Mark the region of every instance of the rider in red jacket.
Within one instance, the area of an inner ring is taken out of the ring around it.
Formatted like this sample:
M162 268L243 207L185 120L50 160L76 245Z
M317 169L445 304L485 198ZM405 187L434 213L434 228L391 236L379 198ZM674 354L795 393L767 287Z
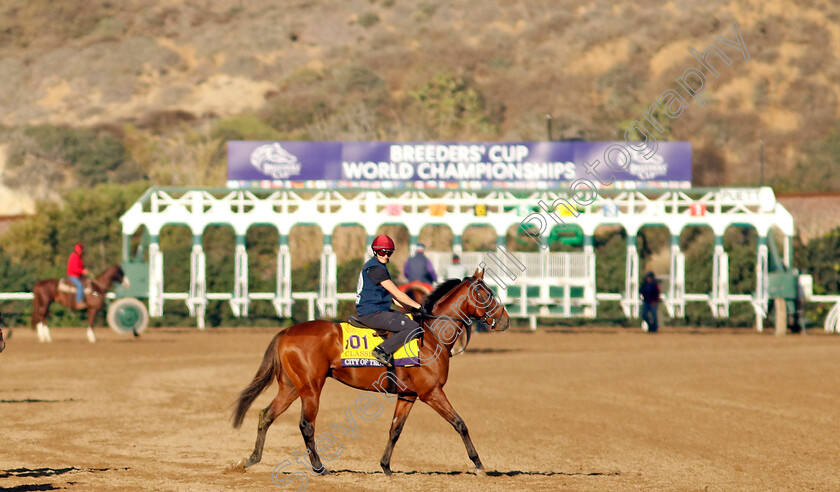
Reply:
M67 276L76 288L75 309L83 309L87 306L84 302L84 287L82 281L82 277L90 272L84 267L83 254L84 248L81 243L77 243L74 248L74 252L69 256L67 267Z

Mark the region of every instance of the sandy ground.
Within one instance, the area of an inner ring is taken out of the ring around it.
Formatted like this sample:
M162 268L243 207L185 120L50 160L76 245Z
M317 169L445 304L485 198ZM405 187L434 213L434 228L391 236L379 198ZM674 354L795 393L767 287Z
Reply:
M490 476L476 477L457 433L425 404L416 404L392 458L393 478L384 476L377 465L385 444L393 403L379 417L368 421L359 417L353 404L360 393L330 379L322 396L316 434L335 433L334 459L326 464L336 475L305 477L307 490L757 490L840 490L840 418L840 374L837 370L840 338L814 331L805 336L776 337L747 331L672 330L653 335L627 330L593 329L573 332L511 332L475 336L467 354L455 358L446 392L468 427ZM295 403L269 430L263 461L242 473L224 473L229 464L252 452L258 412L277 393L274 385L256 401L240 431L232 429L228 420L235 395L249 382L275 329L153 330L137 340L99 329L100 343L88 344L81 329L53 329L54 344L42 345L29 329L17 329L0 358L0 411L3 441L0 450L0 490L297 490L307 472L292 453L304 450L298 427L299 403ZM273 477L283 486L272 483L272 470L285 459L290 463ZM335 430L355 426L355 437Z

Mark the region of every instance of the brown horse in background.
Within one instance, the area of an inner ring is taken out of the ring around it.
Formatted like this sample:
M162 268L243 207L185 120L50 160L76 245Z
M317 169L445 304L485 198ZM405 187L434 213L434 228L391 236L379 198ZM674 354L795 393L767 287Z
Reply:
M51 342L50 332L46 322L49 312L49 305L54 301L74 310L75 303L76 289L69 281L63 281L71 287L66 289L59 289L60 279L44 279L36 282L33 288L33 307L31 321L32 328L36 328L40 342ZM88 319L87 338L92 343L96 342L93 326L96 313L102 308L106 294L113 283L119 282L128 287L128 280L119 264L108 267L103 273L92 279L84 279L85 293L84 298L86 305Z
M314 471L327 474L317 451L314 437L320 394L327 377L331 377L351 387L366 391L378 391L391 400L393 394L398 395L388 443L380 463L385 474L391 475L390 463L391 455L409 413L417 398L429 405L455 428L462 438L478 474L483 474L483 467L464 422L453 408L443 390L449 373L450 351L463 330L468 330L472 319L482 319L491 329L506 330L509 325L509 315L483 281L483 270L477 270L472 277L447 281L430 294L425 307L432 315L421 320L422 338L419 353L420 365L412 367L398 367L389 372L383 367L342 367L340 356L342 349L342 330L338 322L315 320L294 325L276 335L267 348L262 363L250 385L241 392L232 419L234 428L240 428L247 411L257 397L275 380L280 384L279 392L270 405L259 413L258 433L254 450L250 457L241 459L236 466L243 469L261 461L267 429L299 396L301 401L300 428Z
M418 281L413 281L399 286L398 288L409 296L413 301L423 304L428 295L430 294L433 289L432 286L424 282Z

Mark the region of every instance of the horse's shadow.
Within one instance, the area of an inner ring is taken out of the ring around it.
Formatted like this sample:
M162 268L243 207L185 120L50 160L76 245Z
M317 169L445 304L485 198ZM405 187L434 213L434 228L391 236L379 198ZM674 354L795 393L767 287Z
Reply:
M9 478L13 477L24 478L36 478L51 477L81 470L75 467L68 467L66 468L37 468L33 469L25 468L19 468L4 470L0 470L0 478ZM66 487L57 486L52 483L32 483L30 484L24 484L8 487L4 487L0 486L0 491L43 491L64 489Z
M465 353L481 354L496 353L500 353L521 352L523 349L503 348L466 348Z
M62 475L70 472L80 471L80 469L76 467L69 467L65 468L36 468L32 469L26 468L19 468L4 470L0 470L0 478L20 477L39 478L50 476Z
M513 470L509 471L487 470L485 476L492 477L536 476L618 476L622 473L618 471L600 472L580 472L544 471L533 471ZM398 471L394 470L392 475L414 475L437 476L461 476L476 475L475 471L417 471L413 470L409 471ZM385 475L384 471L362 471L346 469L330 470L329 475L349 474L360 475Z
M43 491L58 490L66 488L64 487L57 487L50 483L46 484L27 484L10 487L4 487L0 486L0 491L10 491L18 492L31 491Z

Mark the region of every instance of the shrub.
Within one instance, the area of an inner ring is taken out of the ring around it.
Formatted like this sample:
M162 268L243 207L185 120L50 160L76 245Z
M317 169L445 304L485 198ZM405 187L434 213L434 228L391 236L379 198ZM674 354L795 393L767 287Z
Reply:
M217 122L211 132L211 138L220 139L224 141L237 140L282 140L281 136L276 130L253 115L241 115L236 117Z
M25 128L13 141L9 154L4 182L12 187L31 186L33 182L43 182L44 178L60 183L63 179L63 173L68 171L76 176L79 186L88 187L109 181L109 176L122 166L127 163L127 152L121 140L108 134L101 134L89 129L80 129L60 126L40 125Z
M501 120L502 107L491 110L480 91L472 86L466 78L449 74L438 74L415 91L408 92L411 98L419 107L421 121L426 121L433 134L450 136L459 132L491 134L498 131L498 124Z
M357 21L359 25L366 28L370 27L380 22L380 18L376 13L372 12L368 12L363 14L358 17Z

